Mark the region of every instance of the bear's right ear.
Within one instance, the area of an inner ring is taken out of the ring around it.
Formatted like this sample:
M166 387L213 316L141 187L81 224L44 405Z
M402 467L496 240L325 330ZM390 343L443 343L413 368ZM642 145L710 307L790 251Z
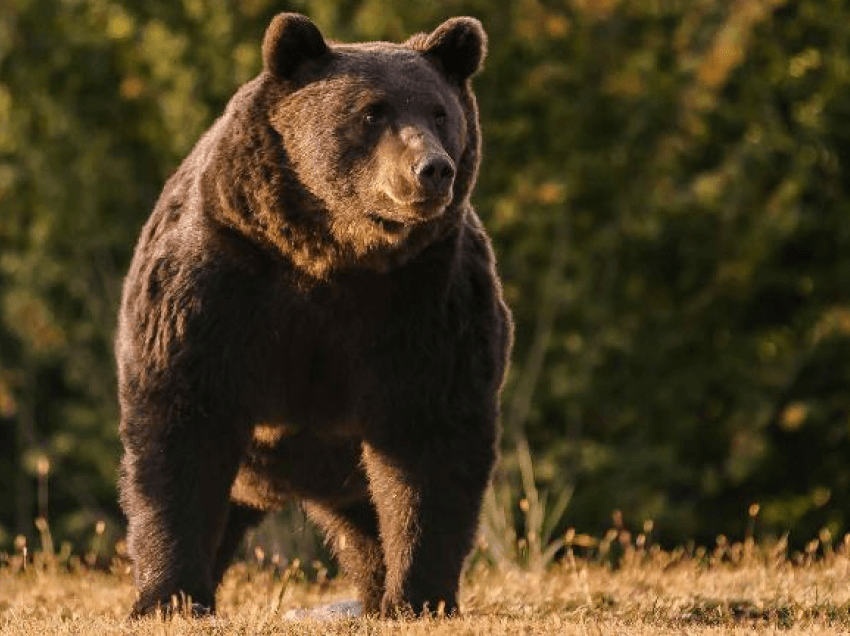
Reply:
M306 16L293 13L281 13L274 17L266 31L262 46L264 65L269 72L282 79L289 79L299 66L305 62L320 57L330 50L316 25Z
M486 54L487 42L487 37L481 24L477 19L470 17L457 17L449 19L428 35L424 43L424 54L436 60L449 78L459 81L464 81L479 70Z

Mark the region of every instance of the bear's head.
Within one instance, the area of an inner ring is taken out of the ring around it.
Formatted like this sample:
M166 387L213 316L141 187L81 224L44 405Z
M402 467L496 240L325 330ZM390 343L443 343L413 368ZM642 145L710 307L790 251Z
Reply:
M278 135L284 163L291 176L283 182L295 182L306 191L293 211L292 192L281 192L280 214L298 216L287 224L320 223L334 243L338 260L377 262L389 254L418 249L461 218L476 177L480 145L477 108L469 80L480 68L486 52L486 36L478 20L466 17L450 19L428 34L417 34L401 45L384 42L341 44L326 41L312 20L297 14L279 14L272 21L263 40L264 86L271 97L264 106L269 127ZM311 201L309 213L303 209L307 200Z

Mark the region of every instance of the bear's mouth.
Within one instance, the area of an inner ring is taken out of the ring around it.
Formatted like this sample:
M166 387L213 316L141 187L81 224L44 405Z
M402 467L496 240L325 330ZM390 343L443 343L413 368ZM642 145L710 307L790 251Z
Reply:
M387 232L393 234L401 233L406 230L412 225L416 224L415 220L406 222L402 221L389 219L376 213L368 213L368 219Z
M398 233L405 229L405 224L399 221L391 220L371 212L368 216L371 221L389 233Z
M403 217L402 223L406 225L415 225L432 219L440 215L450 203L452 199L452 191L436 196L417 196L403 197L393 193L391 189L384 189L383 194L390 203L390 209L400 210L401 214L393 214L395 218ZM373 213L376 217L381 215Z
M391 236L398 236L406 234L418 226L428 223L439 216L445 211L449 197L423 197L402 199L387 191L383 194L393 204L388 208L395 212L385 215L381 213L383 206L377 206L379 211L369 212L365 218Z

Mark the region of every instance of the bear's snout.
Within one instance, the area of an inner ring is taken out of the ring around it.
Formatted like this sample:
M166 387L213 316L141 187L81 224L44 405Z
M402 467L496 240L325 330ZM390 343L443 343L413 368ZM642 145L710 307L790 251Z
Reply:
M447 155L431 153L427 155L414 164L413 172L419 186L425 198L430 199L442 199L448 194L452 187L455 175L455 168L453 163Z

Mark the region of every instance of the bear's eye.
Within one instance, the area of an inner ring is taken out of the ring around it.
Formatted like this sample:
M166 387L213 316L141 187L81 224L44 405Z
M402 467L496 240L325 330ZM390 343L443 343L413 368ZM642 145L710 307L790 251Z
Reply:
M387 115L385 106L381 104L373 104L366 108L363 114L363 120L367 125L376 126L384 123L386 119Z
M435 123L439 126L443 126L446 122L446 111L441 107L434 110L434 119Z

